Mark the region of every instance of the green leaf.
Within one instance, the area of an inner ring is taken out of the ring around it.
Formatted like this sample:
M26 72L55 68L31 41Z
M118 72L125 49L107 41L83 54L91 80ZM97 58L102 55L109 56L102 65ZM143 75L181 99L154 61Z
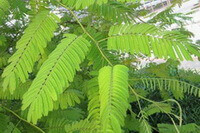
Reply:
M182 97L182 95L180 94L175 94L178 93L182 93L182 92L184 93L191 94L195 96L200 96L200 88L193 85L184 81L177 80L177 79L161 78L144 78L140 79L142 80L144 86L149 89L154 89L159 88L157 89L163 90L163 89L165 90L172 91L175 97L178 98Z
M163 113L170 113L172 109L171 110L171 105L165 103L161 103L158 102L151 104L146 107L145 107L143 111L145 111L145 113L148 117L149 116L153 114L162 112Z
M194 46L197 48L195 49L191 49L192 45L194 47L186 36L180 32L176 31L164 31L160 29L153 25L147 24L134 24L136 25L128 24L123 24L119 25L113 26L110 29L109 33L108 44L108 49L118 50L124 52L129 52L132 54L143 54L147 56L152 56L152 54L157 57L159 58L163 58L168 59L169 57L173 59L181 59L192 60L192 59L191 55L195 55L199 56L199 53L198 46Z
M101 0L95 1L97 0L62 0L62 3L66 4L64 5L75 7L75 9L82 9L90 6L94 4L96 4L100 5L104 3L107 3L109 1L107 0Z
M98 80L99 84L99 91L100 97L99 95L100 103L100 119L102 132L106 132L121 133L121 127L124 126L124 119L126 115L126 111L129 105L128 102L129 93L128 92L128 68L122 65L117 65L113 67L107 66L100 69L99 74Z
M200 133L199 127L194 123L189 123L191 124L181 125L183 126L176 125L180 133ZM158 124L158 128L160 133L176 133L177 131L174 125L168 124Z
M99 16L103 18L112 22L119 22L117 23L127 22L127 23L132 21L134 18L134 14L132 13L132 9L125 5L125 4L115 1L110 1L107 3L105 3L101 5L95 4L89 7L88 11L93 12L91 13L95 13Z
M79 65L84 59L86 55L89 50L90 45L88 41L82 37L71 34L65 34L66 38L61 41L61 42L54 51L50 54L48 59L44 62L39 71L28 91L24 94L22 104L23 102L22 111L29 107L28 116L28 121L33 121L31 122L36 123L38 119L42 117L44 115L45 117L48 113L48 112L53 110L53 102L58 100L58 96L63 93L63 88L69 86L69 82L72 82L77 69L78 70L80 70Z
M148 122L144 119L141 119L140 124L140 131L138 132L143 133L152 133L152 131L151 127Z
M57 109L60 107L61 109L65 109L69 107L75 106L76 104L80 104L81 100L82 98L83 100L83 95L81 91L74 89L66 89L66 91L62 94L58 96L58 100L55 102L54 103L54 108Z
M45 10L36 15L36 16L28 27L24 32L25 32L21 39L17 42L16 47L17 51L10 57L8 62L10 63L4 70L2 76L4 80L3 84L4 90L9 89L11 93L13 93L17 86L19 82L19 79L23 84L28 79L29 75L32 71L35 62L37 61L39 54L44 52L44 48L47 46L47 42L49 42L53 36L53 32L56 30L57 26L56 22L54 19L54 14L50 13L48 13L50 12Z
M102 42L98 43L98 47L91 39L91 43L93 44L90 49L89 54L88 52L87 58L93 66L93 69L99 70L101 68L107 65L108 65L108 61L105 58L105 57L109 59L110 60L112 64L117 64L119 61L118 56L114 54L113 54L108 50L107 49L107 45L106 41L100 41ZM91 28L87 28L89 29L89 32L95 40L99 41L105 38L106 36L102 32L98 32ZM102 54L103 52L104 56ZM90 39L89 37L88 39Z
M65 127L65 131L68 133L74 133L76 131L80 131L80 133L93 133L94 130L96 125L94 124L96 123L90 122L86 119L84 120L82 120L78 122L75 122L71 124L66 125Z
M2 19L4 16L8 11L10 7L10 6L9 2L6 0L0 0L0 25L2 20Z

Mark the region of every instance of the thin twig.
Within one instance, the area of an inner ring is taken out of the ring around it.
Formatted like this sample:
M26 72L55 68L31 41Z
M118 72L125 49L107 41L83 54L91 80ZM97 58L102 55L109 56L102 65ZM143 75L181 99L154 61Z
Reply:
M1 105L0 104L1 107L12 114L20 120L30 125L42 133L45 133L42 129L33 124L22 118L14 112L6 107Z
M81 27L85 34L87 34L90 39L91 37L91 39L95 44L102 55L109 64L109 65L113 66L113 65L103 52L99 46L99 44L89 33L84 27L80 21L79 20L75 13L69 8L67 7L63 4L58 1L58 2L60 5L68 10L76 20Z

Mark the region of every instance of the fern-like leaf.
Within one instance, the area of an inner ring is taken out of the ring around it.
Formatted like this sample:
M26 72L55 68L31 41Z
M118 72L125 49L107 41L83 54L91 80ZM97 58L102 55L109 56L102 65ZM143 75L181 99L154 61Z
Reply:
M0 114L0 132L3 133L21 133L19 129L16 127L18 126L16 126L11 122L9 121L10 119L8 116L1 113Z
M95 123L97 131L100 131L100 105L99 92L98 77L97 79L96 77L86 82L86 86L88 99L89 100L88 105L88 110L89 114L88 116L88 120L93 121L91 122Z
M134 19L134 16L132 12L133 12L132 9L131 9L122 3L115 1L111 1L109 2L101 5L95 4L94 5L89 7L88 11L89 11L103 17L104 19L114 22L122 23L123 22L132 22L130 21Z
M50 120L48 124L49 127L47 127L48 131L48 133L66 133L65 130L65 126L68 124L70 124L70 121L69 120L65 118L57 119L55 118L54 120Z
M81 102L81 98L83 98L83 94L78 90L74 89L66 89L66 91L60 95L58 96L58 100L54 102L54 109L58 109L60 107L61 109L65 109L69 107L75 106L75 105L80 103Z
M157 103L150 104L149 106L145 107L143 111L145 112L145 115L149 116L153 114L162 112L163 113L170 113L172 109L170 105L165 103L161 103L157 102Z
M90 6L94 4L96 4L100 5L104 3L107 3L109 1L107 0L62 0L62 4L63 3L69 6L75 7L75 9L82 9Z
M5 52L1 52L3 53L0 53L0 68L3 68L4 67L8 64L8 60L10 56L11 55Z
M9 2L6 0L0 0L0 22L1 24L1 20L4 15L5 15L8 10L10 6Z
M76 9L83 9L87 7L89 7L95 4L100 5L104 4L110 1L108 0L62 0L62 3L68 6L74 7ZM135 2L139 0L118 0L116 1L123 2Z
M0 99L14 100L18 100L23 98L22 97L26 91L27 91L31 84L31 81L28 81L24 83L20 83L18 87L13 93L12 95L9 90L7 90L3 91L3 88L0 86ZM2 83L0 80L0 84Z
M38 13L38 12L42 7L49 6L46 4L47 0L29 0L29 2L31 9L29 12L29 14L34 16L34 15Z
M36 123L38 119L42 117L42 115L46 116L47 115L49 111L53 110L53 101L59 100L58 99L58 95L62 93L63 93L63 88L69 86L69 82L72 82L75 74L76 70L80 70L79 65L83 60L85 56L89 49L90 44L87 40L80 36L78 37L75 35L71 34L67 34L65 39L63 39L56 49L49 55L49 57L44 63L41 67L40 70L37 75L28 91L27 91L23 97L23 104L22 108L23 110L29 107L28 116L28 121L33 121L31 122Z
M154 90L158 88L157 87L161 90L177 90L181 92L183 92L189 94L193 94L195 96L199 96L200 98L200 88L197 87L189 83L182 81L174 79L157 78L142 78L142 82L145 87L147 88L154 89Z
M199 127L194 123L188 123L190 124L182 125L183 126L176 125L180 133L200 133ZM159 133L176 133L177 131L177 130L174 125L166 124L158 124Z
M140 122L140 128L139 132L142 133L152 133L152 131L151 127L148 122L148 121L145 120L147 119L141 119Z
M101 126L102 132L107 132L120 133L122 132L121 128L124 124L124 118L126 115L126 111L128 107L128 99L129 95L128 90L128 68L122 65L117 65L113 67L107 66L100 69L99 74L98 80L99 82L99 91L100 97L99 95L100 103L100 116Z
M47 119L46 124L47 124L46 127L48 129L48 133L65 133L65 126L68 124L70 124L83 118L83 113L85 113L81 110L77 108L67 108L69 109L61 110L57 110L49 113L48 117L45 118Z
M65 127L65 131L68 133L72 133L76 131L79 131L81 133L93 133L96 125L92 122L90 122L86 119L84 120L82 120L78 122L75 122L71 124L66 125Z
M54 119L59 119L64 118L70 121L78 121L84 118L85 112L83 111L79 108L75 108L69 107L69 108L61 110L55 110L49 113L50 114L46 117L45 118L47 119L47 123L48 122Z
M191 20L191 17L184 15L181 13L173 13L172 7L169 8L157 14L147 22L150 23L156 23L160 22L160 25L163 26L167 26L171 25L175 23L181 27L182 25L183 27L184 21L189 20Z
M2 75L4 77L4 81L3 84L4 90L8 88L12 94L16 87L19 82L19 79L24 83L28 78L29 75L32 71L34 64L37 60L40 53L43 53L44 49L46 46L48 41L50 41L53 36L53 32L56 30L57 26L55 19L56 18L54 14L49 13L49 11L42 11L36 16L32 22L25 31L24 35L21 38L17 43L16 45L17 51L10 57L9 62L10 64L6 67Z
M160 29L153 25L145 24L140 24L132 25L126 24L122 24L120 25L111 27L109 34L108 43L108 49L121 50L119 51L125 52L129 52L133 54L137 53L135 54L141 53L151 57L151 55L152 51L156 57L163 58L181 59L182 60L186 59L187 60L192 60L191 54L195 55L200 56L200 54L197 48L193 48L197 46L195 46L191 45L189 39L188 41L187 36L177 31L172 31L164 32Z
M123 2L138 2L142 0L118 0L116 1Z
M4 132L6 129L9 122L9 117L8 116L1 113L0 114L0 132ZM0 107L0 109L1 109L1 108Z
M106 58L110 59L110 60L112 64L116 64L120 61L118 61L118 56L113 54L108 50L107 51L107 46L106 41L103 41L99 43L97 47L94 43L91 47L89 52L87 56L87 59L91 62L89 63L93 64L93 69L99 70L101 68L107 65L108 65L108 61L102 56L102 52ZM96 32L95 30L91 29L89 30L90 34L94 37L93 38L98 41L106 37L105 36L104 34L100 32ZM91 41L92 43L92 40Z

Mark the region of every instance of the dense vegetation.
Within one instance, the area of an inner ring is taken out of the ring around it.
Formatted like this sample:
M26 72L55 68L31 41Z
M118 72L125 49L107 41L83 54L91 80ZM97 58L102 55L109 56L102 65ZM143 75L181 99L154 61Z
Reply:
M199 104L200 90L200 76L198 72L179 69L180 62L184 60L193 60L193 56L200 57L199 49L199 45L194 44L190 38L193 34L184 28L184 21L192 19L184 14L173 12L173 6L180 5L182 1L178 0L173 0L171 6L158 14L151 14L150 11L143 9L139 1L133 0L0 0L0 118L0 133L35 133L39 132L60 133L70 133L75 132L88 133L92 132L107 133L132 133L136 132L145 133L157 132L164 133L198 133L200 130L200 108ZM151 63L141 67L141 60L149 60L150 57L165 59L165 63L159 64ZM178 28L171 30L167 30L173 23L177 23ZM149 17L148 21L141 20L141 17Z

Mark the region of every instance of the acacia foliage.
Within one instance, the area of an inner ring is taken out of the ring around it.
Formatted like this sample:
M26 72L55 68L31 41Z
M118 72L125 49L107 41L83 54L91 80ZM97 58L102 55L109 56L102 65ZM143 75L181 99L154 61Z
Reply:
M193 60L192 56L200 56L199 50L199 46L193 44L189 38L190 36L179 30L168 31L163 27L157 25L150 20L151 24L134 19L140 17L137 12L142 12L139 1L131 0L63 0L59 1L47 0L36 0L24 1L0 0L0 16L4 24L0 28L2 31L0 37L0 91L1 105L0 115L2 120L0 130L19 132L31 132L38 131L43 132L42 127L48 132L94 132L106 133L108 132L117 133L126 132L134 130L143 133L149 133L153 131L152 127L148 121L148 117L157 113L164 113L175 116L172 111L173 100L162 102L155 102L146 98L148 92L145 88L157 90L158 88L162 94L166 90L173 93L172 97L179 98L179 92L187 92L196 96L200 96L200 91L198 86L191 85L190 83L167 77L139 77L138 81L142 84L143 89L135 89L136 85L129 80L136 77L132 76L133 67L126 63L125 55L132 57L149 57L153 56L156 58L180 60ZM152 103L143 107L140 104L141 99ZM139 108L139 113L134 111L134 102L138 102ZM128 123L135 122L138 127L127 126L127 119ZM177 130L187 127L180 124ZM17 122L12 117L17 117L21 121ZM28 129L24 123L27 124L34 129ZM20 113L12 111L12 110L20 110ZM7 23L15 21L13 25ZM6 115L10 112L13 116ZM16 29L10 32L10 28ZM182 120L181 114L178 120ZM159 124L158 129L162 131Z

